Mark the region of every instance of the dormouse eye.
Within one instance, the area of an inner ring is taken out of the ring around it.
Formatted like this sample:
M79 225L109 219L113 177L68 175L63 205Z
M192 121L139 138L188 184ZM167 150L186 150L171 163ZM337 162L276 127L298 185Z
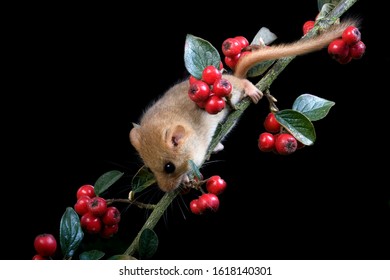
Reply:
M174 164L171 162L167 162L169 163L166 163L164 167L164 171L169 174L174 172L176 168Z

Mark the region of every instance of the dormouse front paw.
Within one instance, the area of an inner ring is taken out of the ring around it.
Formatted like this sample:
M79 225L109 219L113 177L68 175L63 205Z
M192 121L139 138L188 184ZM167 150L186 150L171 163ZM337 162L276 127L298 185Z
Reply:
M253 83L248 80L244 80L244 96L249 96L251 99L253 103L257 104L263 96L263 94Z

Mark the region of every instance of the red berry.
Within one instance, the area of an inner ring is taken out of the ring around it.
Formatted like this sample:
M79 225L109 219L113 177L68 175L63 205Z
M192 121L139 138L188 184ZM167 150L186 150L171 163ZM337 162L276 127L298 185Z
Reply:
M203 193L198 199L198 204L200 209L210 210L214 211L214 212L218 210L220 204L218 196L212 193Z
M342 34L342 39L346 44L351 45L356 43L361 40L361 35L360 31L357 27L353 26L348 26L344 31Z
M204 109L207 101L207 98L206 100L197 102L196 103L198 107Z
M311 20L306 21L303 25L302 30L303 28L303 34L305 34L309 32L314 26L315 25L315 21Z
M87 184L86 185L82 185L77 191L76 196L78 200L80 197L85 195L91 197L91 198L96 196L94 190L94 186Z
M305 147L306 145L299 141L297 141L297 149L301 149Z
M226 97L230 94L232 90L232 86L230 82L227 79L221 78L214 82L212 89L212 93L213 93L218 96L222 97Z
M241 52L238 58L239 59L240 59L246 55L251 53L251 51L245 51Z
M208 65L210 66L206 66L202 72L202 80L209 85L213 85L215 81L221 78L222 76L222 74L219 69L212 65Z
M198 81L198 79L191 75L189 78L189 83L192 84L196 81Z
M241 52L242 47L241 42L239 39L233 38L227 38L222 44L222 51L225 56L229 56L230 57L235 56Z
M37 254L33 256L32 260L49 260L49 258L47 257L42 256L38 254Z
M102 222L106 225L112 225L117 224L120 222L121 216L120 212L116 207L112 206L111 206L109 207L108 207L106 212L102 217Z
M328 52L331 57L337 61L338 61L347 57L349 53L349 48L348 44L342 39L340 38L332 41L328 46Z
M213 194L218 195L224 192L226 188L227 184L225 180L223 180L220 176L216 175L214 175L209 178L206 183L206 188L208 192Z
M213 95L209 97L206 102L205 107L204 109L210 114L216 114L223 110L225 107L225 100L222 98L216 95Z
M103 216L106 213L107 209L107 204L105 199L101 197L94 197L89 200L87 205L88 207L88 211L92 214L97 217Z
M192 101L197 102L201 102L207 100L207 97L208 99L210 93L210 89L209 85L206 82L199 80L192 83L189 88L188 95Z
M275 142L275 149L278 154L284 155L288 155L296 151L297 149L298 144L296 138L292 135L288 133L280 133L276 139Z
M360 40L354 44L350 45L349 51L349 55L350 55L352 59L360 59L363 55L365 53L366 47L364 43Z
M275 146L275 138L273 134L268 132L264 132L260 134L258 140L258 148L263 152L269 152L274 150Z
M75 204L74 207L75 212L81 216L88 212L89 211L88 206L88 202L92 199L88 196L84 195L79 198Z
M190 202L190 208L191 212L197 215L198 215L202 214L205 210L206 209L200 208L199 203L199 199L195 199Z
M34 247L36 251L40 256L45 257L50 257L54 255L56 251L57 247L57 242L55 238L52 234L42 233L44 234L41 234L37 235L34 241Z
M242 49L246 47L249 46L249 41L245 38L247 37L241 36L237 36L233 38L236 39L240 42L241 46L241 50Z
M270 112L266 117L263 123L263 124L265 128L268 132L275 133L279 132L281 127L280 123L276 120L275 114L272 112Z
M99 233L102 238L111 238L112 236L118 232L119 228L118 222L117 224L108 225L104 225L100 232Z
M80 225L82 229L91 234L95 234L99 233L103 225L102 226L102 222L100 218L95 216L90 212L87 212L87 213L80 217Z
M240 53L235 56L230 56L232 57L226 56L225 56L224 60L226 65L231 69L234 70L239 58L240 58L241 54L242 53Z
M339 58L337 61L341 64L345 64L349 63L352 59L351 55L350 54L348 55L344 58Z

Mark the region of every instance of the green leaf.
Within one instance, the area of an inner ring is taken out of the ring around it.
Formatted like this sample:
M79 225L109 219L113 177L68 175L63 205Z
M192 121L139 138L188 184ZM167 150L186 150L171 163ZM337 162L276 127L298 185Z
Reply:
M271 43L277 39L277 36L267 28L262 26L253 39L251 43L252 44L263 46L271 44Z
M194 175L198 180L201 180L202 178L202 174L201 174L199 169L197 165L191 160L189 160L189 164Z
M154 255L157 249L158 245L158 238L155 232L151 229L145 228L141 234L139 240L139 254L141 259L148 259Z
M80 260L98 260L102 258L105 254L104 252L97 250L89 250L91 251L87 251L80 254L79 257Z
M107 259L110 260L137 260L137 259L131 256L127 255L114 255L109 258Z
M290 109L285 109L275 113L276 120L300 142L307 146L311 145L315 142L316 136L314 126L310 120L303 114L297 111Z
M319 11L319 12L315 19L317 21L324 18L328 16L335 7L337 3L336 4L332 3L325 3ZM337 0L336 2L338 2Z
M340 1L341 0L319 0L317 1L318 9L320 12L324 7L324 5L326 5L330 6L334 8Z
M185 66L188 72L197 79L201 79L202 72L206 66L213 65L219 69L221 60L220 56L216 48L211 45L208 41L192 35L187 33L185 44L184 54L184 58Z
M98 196L106 190L123 176L124 173L116 170L111 170L113 171L109 171L100 176L95 183L94 187L95 193Z
M321 119L325 117L328 113L331 107L335 105L335 102L324 99L310 94L303 94L296 98L293 104L292 109L298 111L302 113L312 121L316 121Z
M132 191L135 193L140 192L156 182L156 180L152 172L150 172L148 168L146 166L142 166L138 171L133 178L131 183L132 185Z
M75 251L80 244L84 236L83 232L80 225L80 220L78 215L72 207L67 207L61 219L60 224L60 241L61 249L65 259L73 256Z
M251 43L251 44L263 46L271 44L273 41L277 39L277 36L273 33L267 28L266 27L262 27L255 36ZM254 77L262 75L274 62L276 60L271 60L267 61L264 61L254 65L248 72L247 75L249 77Z
M270 67L274 62L276 60L267 60L269 61L264 61L254 65L254 66L251 67L247 74L248 77L254 77L262 75L266 70L270 68Z

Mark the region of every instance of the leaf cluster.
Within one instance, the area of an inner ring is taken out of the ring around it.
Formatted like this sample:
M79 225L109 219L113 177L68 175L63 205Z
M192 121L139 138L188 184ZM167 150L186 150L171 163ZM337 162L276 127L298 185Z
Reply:
M103 251L95 249L82 251L80 246L85 236L80 224L79 216L72 207L67 207L60 221L60 245L64 259L78 258L82 260L112 259L113 260L136 259L133 255L134 251L138 253L137 257L141 259L151 258L157 250L159 242L157 234L152 230L153 226L147 227L145 225L154 223L148 220L126 252L108 257ZM316 139L316 134L313 122L323 119L336 103L305 92L296 98L290 109L277 110L275 114L276 118L281 125L299 141L306 145L313 145ZM200 79L204 68L209 65L220 66L221 58L217 49L208 41L190 34L186 38L184 52L184 61L187 71L196 78ZM131 182L133 195L141 192L156 182L154 176L144 165L136 173ZM105 173L98 178L94 186L96 195L101 196L125 174L117 170L112 170ZM268 28L262 27L253 39L252 44L263 46L270 44L277 38ZM340 1L330 0L317 0L319 13L317 19L325 18ZM271 68L275 61L266 61L253 66L248 73L248 77L256 77L265 74L267 70ZM163 200L169 195L165 195L160 201L154 211L164 212L167 206L167 202ZM196 178L201 178L199 167L190 161L190 165ZM173 199L174 195L167 199L168 203ZM162 215L157 215L152 219L159 219Z

